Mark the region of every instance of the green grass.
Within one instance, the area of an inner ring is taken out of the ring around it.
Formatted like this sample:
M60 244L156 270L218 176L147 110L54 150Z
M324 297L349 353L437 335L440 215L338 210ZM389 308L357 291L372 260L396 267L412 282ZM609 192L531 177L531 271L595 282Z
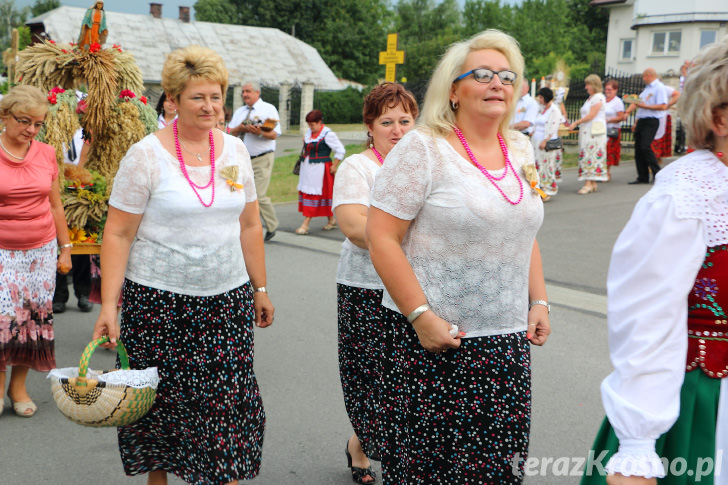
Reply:
M299 156L300 150L286 150L291 154L286 154L275 159L271 180L267 193L273 203L286 202L293 202L298 200L297 183L298 185L298 177L291 172ZM362 151L362 144L350 144L345 146L347 156Z

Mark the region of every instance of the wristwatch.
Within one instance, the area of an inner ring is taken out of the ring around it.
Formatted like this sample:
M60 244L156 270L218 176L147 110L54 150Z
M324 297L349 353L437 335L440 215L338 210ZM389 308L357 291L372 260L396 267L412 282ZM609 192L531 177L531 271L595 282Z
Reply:
M534 305L542 305L546 307L547 311L550 315L550 305L547 301L543 300L534 300L529 303L528 309L530 310Z

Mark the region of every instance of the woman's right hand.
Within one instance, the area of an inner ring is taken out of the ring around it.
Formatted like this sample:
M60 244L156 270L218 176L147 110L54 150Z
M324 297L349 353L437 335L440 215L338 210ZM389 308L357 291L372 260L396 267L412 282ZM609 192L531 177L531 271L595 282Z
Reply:
M120 331L117 319L117 314L118 314L116 305L102 305L101 310L95 324L92 339L95 340L103 336L107 336L110 338L110 342L102 345L102 347L109 348L115 348L120 335Z
M460 332L457 337L451 337L450 332L451 324L439 317L430 309L418 317L413 323L413 327L417 334L421 345L427 350L434 353L438 353L446 351L451 348L458 348L461 344L460 337L465 334Z

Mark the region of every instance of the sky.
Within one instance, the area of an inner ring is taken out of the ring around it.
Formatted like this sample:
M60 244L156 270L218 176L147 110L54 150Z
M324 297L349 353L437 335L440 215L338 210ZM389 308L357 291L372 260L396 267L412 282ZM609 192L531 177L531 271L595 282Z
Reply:
M159 3L163 4L162 11L163 18L178 18L179 14L178 6L186 6L191 7L191 13L193 21L194 19L194 4L197 0L157 0L154 2L143 0L104 0L104 9L108 11L137 14L149 14L150 9L149 3ZM89 8L95 3L94 0L61 0L61 5L66 6ZM36 0L14 0L16 7L20 8L33 5Z

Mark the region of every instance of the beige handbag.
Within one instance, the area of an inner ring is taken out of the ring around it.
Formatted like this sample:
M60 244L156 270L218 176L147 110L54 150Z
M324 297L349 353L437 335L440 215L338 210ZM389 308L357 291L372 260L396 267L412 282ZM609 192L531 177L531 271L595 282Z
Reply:
M606 124L602 121L592 121L591 126L591 135L594 136L601 136L606 134Z

